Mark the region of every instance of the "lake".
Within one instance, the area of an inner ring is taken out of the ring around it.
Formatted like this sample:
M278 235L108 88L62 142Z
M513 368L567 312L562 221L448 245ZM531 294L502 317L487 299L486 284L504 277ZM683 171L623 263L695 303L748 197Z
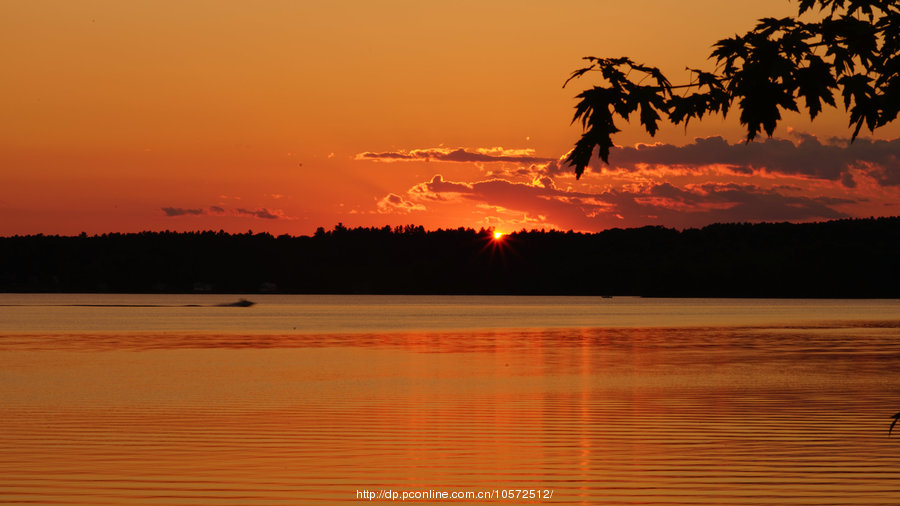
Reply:
M215 307L239 298L225 295L72 295L0 294L0 502L86 504L315 504L400 502L404 493L415 504L899 504L900 495L900 431L888 438L889 417L900 410L900 300L744 300L560 297L251 296L255 307Z

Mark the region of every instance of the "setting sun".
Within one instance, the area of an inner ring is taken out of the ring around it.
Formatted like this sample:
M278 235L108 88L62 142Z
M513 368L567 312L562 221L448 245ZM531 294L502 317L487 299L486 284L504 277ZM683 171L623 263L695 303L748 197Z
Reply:
M493 236L494 240L500 240L504 235L504 233L498 231L494 231L496 232L493 232Z

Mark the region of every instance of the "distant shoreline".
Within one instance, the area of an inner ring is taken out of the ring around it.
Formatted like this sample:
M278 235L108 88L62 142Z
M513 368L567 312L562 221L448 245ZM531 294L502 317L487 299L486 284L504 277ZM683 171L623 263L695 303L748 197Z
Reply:
M149 232L87 236L17 236L0 238L0 293L267 294L506 295L570 295L659 297L876 299L900 297L900 216L810 223L720 224L682 231L660 227L609 230L593 234L555 231L514 232L495 239L490 230L459 229L428 231L416 226L351 229L341 226L300 237L216 232Z

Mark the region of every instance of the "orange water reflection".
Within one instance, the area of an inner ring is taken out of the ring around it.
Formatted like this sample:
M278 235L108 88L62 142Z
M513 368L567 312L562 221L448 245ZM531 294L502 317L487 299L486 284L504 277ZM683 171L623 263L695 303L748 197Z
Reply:
M900 327L893 322L785 328L576 329L548 331L295 335L229 335L172 333L10 334L0 336L0 399L0 498L14 502L107 504L320 503L356 502L358 489L426 490L553 489L552 504L893 504L899 502L900 461L895 440L886 438L888 416L897 410Z

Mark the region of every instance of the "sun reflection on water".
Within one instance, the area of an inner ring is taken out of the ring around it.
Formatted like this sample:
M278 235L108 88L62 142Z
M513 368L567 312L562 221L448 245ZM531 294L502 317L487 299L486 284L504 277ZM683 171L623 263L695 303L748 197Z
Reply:
M897 389L892 379L900 356L900 324L884 321L786 327L579 328L559 329L301 334L114 332L0 335L0 399L0 496L9 501L97 504L197 503L314 504L356 501L357 489L403 490L552 489L554 504L774 504L797 503L887 504L899 502L900 458L886 432Z

